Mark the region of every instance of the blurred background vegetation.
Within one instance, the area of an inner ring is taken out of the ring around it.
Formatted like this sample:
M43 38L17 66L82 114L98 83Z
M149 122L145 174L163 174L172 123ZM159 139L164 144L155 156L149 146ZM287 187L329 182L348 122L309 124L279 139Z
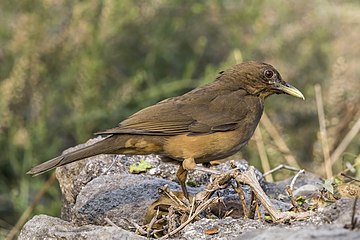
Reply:
M90 139L94 132L112 127L129 115L142 108L170 96L175 96L213 80L220 70L244 60L257 60L271 63L282 73L283 77L301 90L307 98L305 102L282 95L272 97L266 104L266 111L302 167L319 174L323 174L323 158L315 98L314 84L321 84L330 152L334 150L359 118L360 86L360 43L360 5L358 1L318 1L275 0L271 1L219 0L186 1L180 0L120 0L58 1L46 0L1 0L0 5L0 227L0 237L14 225L49 176L48 174L33 178L24 174L30 167L60 154L62 150ZM60 193L56 184L47 193L35 210L34 214L43 213L59 216L60 203ZM335 174L344 169L344 162L354 163L359 154L360 139L358 134L351 142L333 169ZM276 151L271 137L263 130L263 136L271 166L285 163L280 153ZM252 140L241 154L253 164L260 167L256 144Z

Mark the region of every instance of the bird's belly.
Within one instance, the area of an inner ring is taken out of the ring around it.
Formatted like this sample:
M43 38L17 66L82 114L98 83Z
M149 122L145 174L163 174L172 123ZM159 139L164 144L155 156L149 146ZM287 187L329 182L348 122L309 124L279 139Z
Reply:
M246 136L245 138L241 136L237 130L234 131L220 132L204 135L194 135L196 136L181 135L170 137L166 142L163 149L164 150L164 154L174 159L181 160L189 158L195 159L196 163L201 163L208 162L213 160L225 158L232 155L238 151L246 144L250 137Z

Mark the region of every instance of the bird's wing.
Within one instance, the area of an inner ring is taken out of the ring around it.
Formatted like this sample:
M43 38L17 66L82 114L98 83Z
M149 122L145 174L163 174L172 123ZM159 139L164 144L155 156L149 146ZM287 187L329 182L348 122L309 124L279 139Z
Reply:
M119 134L121 133L153 135L168 135L191 134L207 134L220 131L229 131L237 128L239 122L245 117L249 110L249 103L244 90L215 92L211 92L207 89L198 89L182 96L168 99L146 108L136 113L120 123L118 127L102 132L96 134Z

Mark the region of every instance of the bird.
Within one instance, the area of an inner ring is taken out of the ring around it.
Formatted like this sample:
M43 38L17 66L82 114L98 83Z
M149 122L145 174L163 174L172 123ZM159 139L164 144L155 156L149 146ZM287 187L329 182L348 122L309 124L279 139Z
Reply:
M266 98L274 94L286 94L305 100L304 95L296 88L283 80L280 74L271 64L255 61L247 61L235 65L219 73L213 82L194 89L180 96L171 97L138 111L121 122L116 127L94 134L105 136L102 140L91 145L59 156L33 167L27 174L38 175L57 167L100 154L142 155L155 154L159 155L163 161L175 163L179 165L176 175L185 198L189 196L186 186L187 173L196 167L196 164L207 164L211 161L227 158L240 150L251 138L259 122L264 110L264 102Z

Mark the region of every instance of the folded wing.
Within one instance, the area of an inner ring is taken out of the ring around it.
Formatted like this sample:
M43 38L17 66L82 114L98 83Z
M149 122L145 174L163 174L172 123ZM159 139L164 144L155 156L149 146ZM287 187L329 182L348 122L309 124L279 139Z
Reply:
M191 135L202 134L208 134L220 131L228 131L236 129L239 123L246 115L249 110L246 98L246 94L244 90L215 92L211 94L208 93L204 94L201 89L197 89L180 97L170 98L142 110L134 114L122 122L117 127L95 134L128 134L157 135L172 135L187 134ZM211 91L208 88L203 91Z

